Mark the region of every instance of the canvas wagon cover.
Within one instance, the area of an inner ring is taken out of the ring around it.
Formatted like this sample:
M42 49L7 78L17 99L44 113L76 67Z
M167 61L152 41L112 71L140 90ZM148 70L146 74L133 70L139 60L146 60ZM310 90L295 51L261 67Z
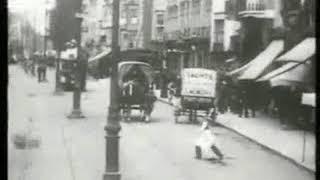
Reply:
M147 79L149 84L151 84L153 82L153 78L154 74L152 67L149 64L141 62L134 62L128 61L130 62L122 62L118 64L118 68L119 80L118 78L119 84L120 89L123 85L123 77L128 73L129 73L134 66L138 66L139 69L143 72Z
M216 86L217 73L215 71L207 69L199 68L187 68L182 71L182 96L186 96L207 97L215 97L216 91L215 92Z

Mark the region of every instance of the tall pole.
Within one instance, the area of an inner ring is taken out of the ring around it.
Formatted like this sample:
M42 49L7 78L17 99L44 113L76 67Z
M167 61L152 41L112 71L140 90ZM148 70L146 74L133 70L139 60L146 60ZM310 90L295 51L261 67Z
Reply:
M62 50L60 42L62 40L58 39L60 40L56 40L59 42L56 48L57 54L55 62L56 62L55 82L55 88L54 95L62 95L63 93L63 91L60 82L60 64L61 48ZM54 20L56 22L52 22L55 24L53 28L55 29L50 32L54 32L56 33L58 27L57 26L57 21L59 13L61 10L61 1L56 1L56 10L52 12L55 14L53 14ZM61 37L57 37L55 33L54 38L59 38Z
M47 23L47 17L48 11L46 6L45 11L45 18L44 33L44 52L43 57L44 55L44 60L46 60L46 56L47 46L47 25L46 27Z
M119 169L119 136L118 134L121 129L119 118L119 103L118 99L119 95L118 80L118 65L120 49L119 44L119 12L120 0L113 0L113 16L112 39L112 65L110 95L110 103L107 120L107 124L105 128L106 134L106 164L105 171L103 179L106 180L121 180L121 175Z
M73 95L73 109L71 113L67 118L74 119L84 118L84 117L81 111L81 73L84 73L80 71L82 70L81 66L82 64L81 62L83 59L81 47L81 27L82 17L81 10L82 0L77 0L77 12L79 12L75 14L75 16L77 24L76 41L77 57L77 61L75 71L75 77L76 77L75 81L75 85Z

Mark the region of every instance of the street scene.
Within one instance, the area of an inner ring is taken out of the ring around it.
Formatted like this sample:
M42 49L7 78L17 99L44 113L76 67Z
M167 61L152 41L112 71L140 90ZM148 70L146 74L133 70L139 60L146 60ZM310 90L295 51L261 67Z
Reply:
M8 81L8 180L35 180L39 179L84 180L94 179L115 180L151 180L156 179L185 180L212 179L243 180L247 179L304 180L315 179L316 168L315 89L315 0L284 0L278 1L258 0L89 0L9 0Z

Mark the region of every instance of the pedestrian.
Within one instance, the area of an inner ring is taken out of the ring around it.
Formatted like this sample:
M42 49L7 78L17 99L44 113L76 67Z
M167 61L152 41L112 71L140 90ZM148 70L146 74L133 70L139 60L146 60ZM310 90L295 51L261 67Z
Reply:
M247 94L246 90L244 88L240 88L239 93L239 110L238 114L240 118L241 117L244 115L245 118L248 118L248 108L247 97L246 93Z
M199 139L197 139L195 146L196 154L196 158L201 159L201 158L210 159L214 159L223 160L224 156L221 151L220 148L217 137L215 135L210 127L208 122L206 121L205 120L202 124L201 131L202 131L200 136Z
M161 98L167 98L168 96L168 88L167 90L168 84L168 73L169 73L167 69L163 69L161 72L160 80L160 84L161 88L160 95Z
M176 86L174 80L171 80L168 85L168 96L169 94L168 99L169 103L172 104L172 100L174 96L176 90Z
M227 94L226 89L226 81L222 80L218 85L219 85L218 89L219 93L218 91L217 103L218 111L220 114L224 114L227 110L226 103L226 97L227 99L226 92Z
M46 81L47 80L46 77L46 70L47 66L46 68L46 63L44 58L40 58L38 62L38 69L37 67L38 75L38 82Z
M35 76L35 60L36 62L35 57L34 55L31 60L31 68L30 66L31 70L31 75L34 76Z
M289 114L288 116L289 110L287 102L289 97L288 95L289 91L288 91L287 87L283 87L279 86L281 87L275 87L273 90L273 94L275 101L275 105L278 110L278 113L280 122L282 129L288 129L288 122Z
M174 107L174 112L178 114L179 114L180 111L182 107L181 106L181 90L182 80L180 76L181 75L178 75L175 81L174 86L175 86L174 93L172 99L172 104Z

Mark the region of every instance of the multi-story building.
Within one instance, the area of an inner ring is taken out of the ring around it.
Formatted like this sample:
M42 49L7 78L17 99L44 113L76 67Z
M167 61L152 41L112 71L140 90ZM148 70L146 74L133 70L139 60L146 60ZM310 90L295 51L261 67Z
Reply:
M167 61L169 68L172 67L172 73L179 73L180 70L185 67L195 67L214 68L216 63L220 59L227 59L230 55L230 50L234 47L230 45L231 43L231 36L234 36L239 25L237 21L227 18L226 6L227 0L173 0L167 1L167 7L165 19L165 36L168 53L167 54Z
M162 42L164 39L164 28L166 5L167 0L153 0L152 16L151 35L151 40L154 41L158 41Z
M279 35L286 29L284 24L287 17L293 17L289 15L295 12L287 10L291 7L294 11L294 5L290 6L285 4L295 4L294 2L282 0L168 0L165 15L165 37L167 52L167 63L175 73L184 67L197 67L216 68L225 63L225 61L231 57L235 56L240 65L251 60L255 57L268 46L272 39ZM304 18L303 22L309 22L315 16L312 10L308 11L308 5L301 4L308 4L308 1L297 0L296 5L301 9L299 19ZM305 26L300 23L300 28ZM296 38L286 38L289 39L298 39Z
M233 4L237 4L236 8L238 20L241 22L240 37L240 54L239 59L245 62L251 60L261 52L269 43L271 41L274 30L283 27L281 16L281 1L277 0L238 0Z
M281 13L283 21L285 27L285 49L287 50L293 47L307 36L313 36L314 38L315 22L315 1L313 0L283 0L282 3L282 8Z
M90 46L91 51L90 54L92 56L103 51L109 47L111 43L111 24L112 20L111 9L108 5L109 2L104 0L84 0L82 6L83 12L85 17L82 22L82 45L85 46L85 45Z
M125 1L121 1L120 8L120 45L121 49L128 49L137 48L139 44L138 43L138 36L140 33L141 29L142 15L141 16L142 7L141 0L123 0Z
M151 40L151 33L152 11L152 1L148 0L120 0L120 21L119 42L121 50L131 49L144 48L148 47ZM85 44L90 44L94 47L93 50L93 54L96 54L102 51L111 46L112 34L112 0L85 0L83 3L83 8L85 15L84 20L82 24L82 42Z

